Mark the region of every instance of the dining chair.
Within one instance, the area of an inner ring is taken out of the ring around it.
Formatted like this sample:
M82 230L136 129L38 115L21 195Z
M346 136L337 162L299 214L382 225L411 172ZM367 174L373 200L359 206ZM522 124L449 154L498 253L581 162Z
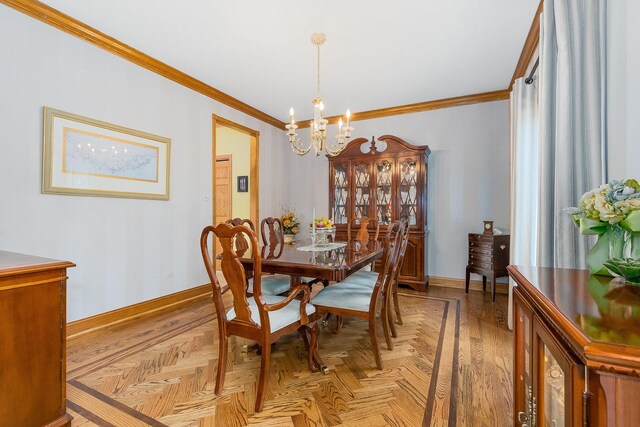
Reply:
M271 248L279 248L280 253L284 246L284 228L281 219L276 217L267 217L262 220L260 227L263 245L267 245ZM287 291L293 283L290 276L282 274L276 274L263 276L263 294L265 291L265 284L268 293L279 291L278 294ZM301 277L300 281L310 286L322 280L309 277ZM285 283L287 287L283 290Z
M398 281L407 248L409 235L409 228L408 223L403 230L401 237L401 241L400 252L397 260L392 272L392 277L389 291L391 298L389 298L389 304L393 302L396 320L399 325L403 324L402 320L398 294ZM373 271L364 271L360 270L347 278L347 281L369 287L374 287L380 273ZM393 319L392 312L389 312L390 326L393 338L397 337L397 333Z
M369 335L376 365L379 370L383 368L377 339L376 324L379 310L386 342L389 349L393 348L389 330L388 306L387 295L393 266L399 254L399 244L398 236L404 231L404 223L396 222L388 227L384 240L384 250L382 258L383 268L373 288L354 283L350 283L348 279L324 288L312 299L312 303L320 313L332 313L338 317L353 316L368 320L369 326Z
M216 396L222 392L224 383L229 337L233 335L258 342L261 347L261 362L255 406L255 411L260 412L263 408L266 387L268 379L271 350L271 344L283 336L298 331L302 337L308 353L307 360L310 370L314 372L325 368L317 352L317 339L318 335L317 312L314 306L309 303L309 289L303 285L299 285L286 296L268 295L262 293L261 258L256 235L250 228L239 225L233 226L223 223L216 226L208 226L203 229L200 240L201 251L206 270L210 278L213 291L213 300L217 316L219 336L219 354L215 390ZM253 296L248 298L245 291L246 281L245 271L234 248L234 242L240 234L248 242L255 274ZM209 237L213 233L219 240L222 248L221 269L226 282L222 287L215 273L208 246ZM232 297L232 307L226 311L223 301L223 295L229 291Z
M347 228L347 239L350 240L352 239L352 226L360 226L356 235L356 240L359 240L363 242L370 240L369 225L372 222L375 227L375 233L373 239L377 241L379 237L380 224L375 218L362 217L358 218L353 218L348 221Z
M262 278L262 290L263 294L278 295L285 293L291 288L291 280L289 276L283 275L264 275ZM249 244L244 235L241 233L234 237L234 247L239 256L243 256L249 248ZM236 218L225 221L225 223L234 226L246 226L254 232L255 232L255 227L253 223L250 219ZM246 273L247 281L246 291L249 293L253 293L254 271L249 271Z
M372 223L375 225L375 232L373 236L373 240L378 241L380 229L380 224L376 218L361 217L359 218L354 218L350 219L347 223L347 240L352 240L352 226L359 226L358 232L357 232L355 240L358 240L362 242L367 242L370 240L371 236L369 232L369 224ZM368 266L364 267L361 271L373 271L375 268L375 261Z

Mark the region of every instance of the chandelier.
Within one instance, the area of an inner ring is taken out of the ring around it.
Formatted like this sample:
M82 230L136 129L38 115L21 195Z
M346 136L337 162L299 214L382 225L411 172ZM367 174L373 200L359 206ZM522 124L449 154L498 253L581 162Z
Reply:
M293 151L299 155L306 155L313 147L316 157L323 151L330 157L335 156L342 152L350 139L353 129L350 125L350 112L347 108L346 115L346 126L343 127L342 117L338 121L338 134L335 136L336 142L330 145L327 142L326 128L329 121L324 118L324 102L320 95L320 48L326 40L326 35L323 33L314 33L311 37L311 43L317 47L317 92L316 97L312 102L314 109L313 119L310 122L310 140L308 146L305 147L305 142L297 136L296 130L299 126L295 124L294 113L294 109L290 108L290 123L286 125L287 132Z

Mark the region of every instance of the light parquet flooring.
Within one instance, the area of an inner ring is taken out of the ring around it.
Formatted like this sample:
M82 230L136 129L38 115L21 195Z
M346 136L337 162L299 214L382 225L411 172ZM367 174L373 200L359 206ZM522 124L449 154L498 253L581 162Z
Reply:
M303 344L298 334L285 337L276 344L272 355L269 384L263 412L253 412L260 358L244 339L231 338L224 392L217 397L214 392L218 345L214 310L211 303L201 301L174 311L156 314L82 336L68 342L67 362L68 374L67 396L69 413L74 416L72 426L276 426L503 426L512 425L511 402L512 376L512 334L506 328L506 296L499 295L497 304L490 303L489 293L472 292L466 296L462 290L431 287L425 295L403 289L401 297L404 325L399 325L392 352L386 349L381 330L379 334L384 370L375 369L365 321L347 318L339 334L333 334L333 322L321 330L319 353L330 370L328 375L309 372Z

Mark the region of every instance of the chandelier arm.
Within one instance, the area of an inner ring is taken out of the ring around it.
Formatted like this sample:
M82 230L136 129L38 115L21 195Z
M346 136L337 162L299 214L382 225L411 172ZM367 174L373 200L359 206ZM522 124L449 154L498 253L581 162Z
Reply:
M339 142L335 144L334 143L331 147L327 142L324 147L326 152L330 157L333 157L341 153L346 147L346 143L342 142L343 143Z
M300 138L296 139L298 140L290 140L292 148L296 154L300 155L304 155L308 153L314 144L310 143L308 147L305 149L303 145L304 141Z

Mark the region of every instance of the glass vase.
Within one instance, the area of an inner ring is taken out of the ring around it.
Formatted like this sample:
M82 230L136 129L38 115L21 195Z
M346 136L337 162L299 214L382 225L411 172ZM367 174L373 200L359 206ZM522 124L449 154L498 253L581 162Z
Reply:
M609 234L609 259L615 258L620 259L626 258L631 256L630 245L630 237L631 233L620 226L616 224L611 226L608 232Z

